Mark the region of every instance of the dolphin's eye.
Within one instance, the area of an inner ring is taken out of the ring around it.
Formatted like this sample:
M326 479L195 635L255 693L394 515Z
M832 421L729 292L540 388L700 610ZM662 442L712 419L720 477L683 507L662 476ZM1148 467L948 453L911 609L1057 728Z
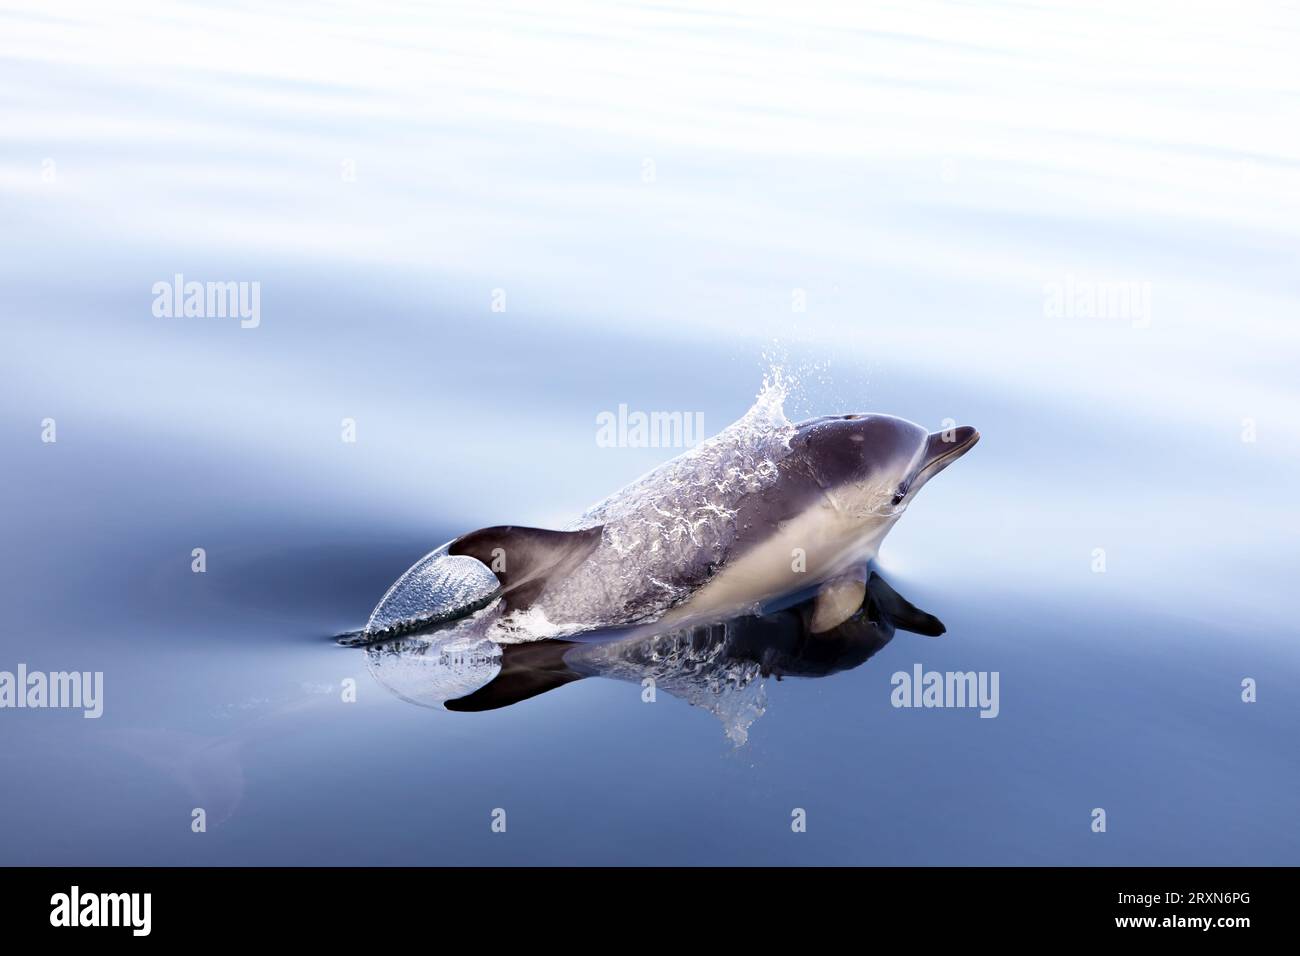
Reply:
M899 485L891 500L891 504L895 506L899 505L906 496L909 489L907 485Z

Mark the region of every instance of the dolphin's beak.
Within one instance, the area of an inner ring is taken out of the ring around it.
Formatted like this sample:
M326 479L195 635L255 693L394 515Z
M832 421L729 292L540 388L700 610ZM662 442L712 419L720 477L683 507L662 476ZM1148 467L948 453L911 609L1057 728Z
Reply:
M924 456L924 461L912 483L912 490L917 489L972 448L978 441L980 436L977 430L967 425L934 433L929 435Z

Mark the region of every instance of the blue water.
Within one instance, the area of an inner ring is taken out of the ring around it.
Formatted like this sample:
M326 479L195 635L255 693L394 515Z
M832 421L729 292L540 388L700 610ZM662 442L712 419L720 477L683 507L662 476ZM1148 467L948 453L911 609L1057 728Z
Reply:
M10 4L0 14L0 403L5 479L0 669L103 671L104 717L67 710L0 710L0 864L561 863L1296 864L1300 658L1293 607L1300 472L1296 250L1300 179L1294 10L1247 2L1227 14L1118 4L655 6L177 4L166 14L86 3ZM443 713L398 699L334 635L361 627L388 585L418 557L463 531L503 522L556 528L678 450L599 447L595 417L619 407L700 413L710 434L744 414L774 360L795 380L789 415L881 410L939 428L946 418L981 429L981 444L926 488L883 546L880 573L948 628L937 640L902 632L862 666L821 678L767 680L764 709L739 747L714 715L663 692L647 705L637 684L594 676L489 713ZM1000 714L892 708L890 675L924 668L1000 672ZM261 283L261 322L154 316L152 286L173 277ZM1113 284L1141 293L1126 309L1054 308L1055 292ZM209 810L207 833L191 832L192 808ZM1242 679L1258 681L1258 701L1242 702Z

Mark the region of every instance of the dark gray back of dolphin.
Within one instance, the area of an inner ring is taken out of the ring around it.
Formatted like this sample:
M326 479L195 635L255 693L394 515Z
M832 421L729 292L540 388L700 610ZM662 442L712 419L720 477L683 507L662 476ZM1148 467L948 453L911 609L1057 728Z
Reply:
M777 479L741 497L735 505L734 531L710 560L683 563L667 570L666 583L685 593L702 586L724 566L762 543L784 524L821 503L834 488L884 482L884 502L897 505L973 444L979 435L970 427L930 434L920 425L888 415L853 414L815 418L796 425L790 441L790 453L777 462ZM467 533L449 544L449 555L470 555L489 567L498 578L506 611L524 610L538 602L552 584L571 574L601 544L602 524L574 531L559 531L516 526L498 526Z

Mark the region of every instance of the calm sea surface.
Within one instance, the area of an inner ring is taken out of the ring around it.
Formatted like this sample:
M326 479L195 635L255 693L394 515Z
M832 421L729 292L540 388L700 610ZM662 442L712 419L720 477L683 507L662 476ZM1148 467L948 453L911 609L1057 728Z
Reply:
M103 717L67 710L0 710L0 864L592 863L1299 864L1300 645L1294 617L1300 452L1298 12L1270 3L1165 8L1129 3L612 4L180 3L4 3L0 10L0 434L4 468L1 669L103 671ZM711 434L746 412L773 362L794 380L789 417L864 410L979 427L981 445L928 486L884 545L878 570L899 593L947 625L940 639L901 632L858 667L748 686L744 743L711 708L584 664L583 678L499 710L448 714L396 696L336 634L361 627L389 584L421 555L462 532L494 523L557 527L679 450L599 446L596 416L619 408L699 413ZM891 707L891 674L923 669L999 673L1000 713ZM159 317L154 285L183 281L259 283L255 328L230 317ZM194 807L208 811L207 833L190 831Z

